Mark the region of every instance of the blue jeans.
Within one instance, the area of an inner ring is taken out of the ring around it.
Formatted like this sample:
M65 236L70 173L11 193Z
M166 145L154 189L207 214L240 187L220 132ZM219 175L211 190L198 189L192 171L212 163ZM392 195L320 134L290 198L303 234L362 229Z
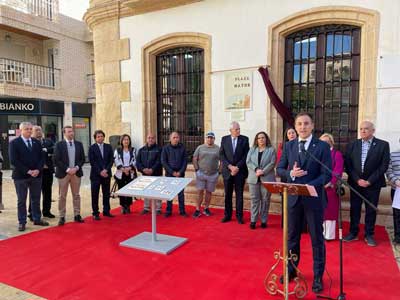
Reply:
M185 199L184 194L184 190L183 190L178 194L179 210L180 213L185 213L185 204L184 206ZM167 204L166 213L172 213L172 199L171 201L167 201Z
M38 222L41 218L40 201L42 181L42 177L33 177L26 179L15 179L14 182L18 200L18 218L19 224L26 224L27 214L26 202L28 191L29 190L31 204L32 210L32 217L34 222Z

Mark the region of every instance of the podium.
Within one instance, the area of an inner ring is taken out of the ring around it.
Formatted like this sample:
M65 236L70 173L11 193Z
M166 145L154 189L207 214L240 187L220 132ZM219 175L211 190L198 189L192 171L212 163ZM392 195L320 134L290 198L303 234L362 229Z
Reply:
M265 278L264 283L266 289L271 295L275 295L278 293L283 295L285 300L288 300L290 295L294 294L299 299L304 298L308 290L306 280L294 263L298 258L296 254L292 253L288 253L288 195L309 196L318 196L313 186L278 182L262 182L263 186L271 193L283 193L283 244L282 253L278 250L274 252L274 258L276 259L276 263L272 267ZM288 268L289 262L295 271L297 276L294 280L295 284L293 291L289 291L289 279ZM281 260L283 263L283 290L279 289L278 286L279 276L274 273Z
M156 200L172 201L176 195L186 187L192 180L191 178L163 177L151 176L142 176L137 178L116 192L114 193L118 196L135 197L151 199L152 232L143 232L131 238L120 243L121 246L154 252L164 254L168 254L186 242L187 238L161 234L157 234L156 223Z

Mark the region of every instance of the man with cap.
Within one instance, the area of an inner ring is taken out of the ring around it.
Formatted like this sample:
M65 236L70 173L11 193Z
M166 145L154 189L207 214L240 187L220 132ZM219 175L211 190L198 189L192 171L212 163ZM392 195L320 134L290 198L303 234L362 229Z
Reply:
M214 144L215 140L215 134L212 132L208 132L206 135L205 143L198 146L194 153L193 158L193 165L195 169L196 173L196 187L198 190L198 199L196 205L196 209L193 215L193 217L197 218L201 215L200 208L203 201L204 191L206 191L205 198L205 202L203 214L207 216L211 215L209 208L210 203L212 194L215 190L218 179L220 168L219 159L219 155L220 147Z

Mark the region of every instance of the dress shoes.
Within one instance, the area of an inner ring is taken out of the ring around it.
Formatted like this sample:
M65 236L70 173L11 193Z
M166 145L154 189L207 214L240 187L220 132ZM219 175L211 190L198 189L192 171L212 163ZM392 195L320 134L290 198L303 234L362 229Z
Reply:
M63 226L65 223L65 217L60 217L58 224L58 226Z
M166 212L164 216L167 218L171 216L173 214L170 212Z
M149 210L145 209L144 208L141 212L141 215L144 215L149 213Z
M121 207L121 214L127 214L127 211L125 207Z
M314 293L318 293L322 291L323 290L323 286L322 277L314 277L313 283L312 286L312 290Z
M100 220L101 220L100 216L98 215L93 215L93 220L99 221Z
M109 212L105 213L103 213L103 216L112 218L115 217L114 215Z
M33 218L31 214L28 214L27 216L31 222L33 222Z
M33 221L35 222L32 224L39 226L49 226L49 223L45 221L41 220L37 221Z
M290 272L289 275L289 282L293 281L296 277L297 277L295 272ZM281 284L284 284L284 279L283 275L281 275L279 280Z
M187 216L186 212L183 211L183 212L178 213L181 214L179 215L183 217L187 217Z
M231 218L226 216L224 216L221 221L223 223L225 223L231 221Z
M242 218L238 218L237 220L238 224L244 224L244 222Z
M78 223L84 223L84 221L80 215L76 215L74 218L74 221Z
M43 213L43 216L49 218L55 218L55 214L54 216L53 214L49 212L50 213Z
M256 222L251 222L250 225L250 229L256 229Z
M26 227L26 225L24 224L19 224L18 229L18 231L25 231Z

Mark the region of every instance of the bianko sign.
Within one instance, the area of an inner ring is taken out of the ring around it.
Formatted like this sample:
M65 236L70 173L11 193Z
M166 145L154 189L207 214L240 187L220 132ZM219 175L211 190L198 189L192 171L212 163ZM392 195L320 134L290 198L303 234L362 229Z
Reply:
M0 97L0 114L40 114L40 104L38 100L28 99L30 100L14 99L1 99Z

